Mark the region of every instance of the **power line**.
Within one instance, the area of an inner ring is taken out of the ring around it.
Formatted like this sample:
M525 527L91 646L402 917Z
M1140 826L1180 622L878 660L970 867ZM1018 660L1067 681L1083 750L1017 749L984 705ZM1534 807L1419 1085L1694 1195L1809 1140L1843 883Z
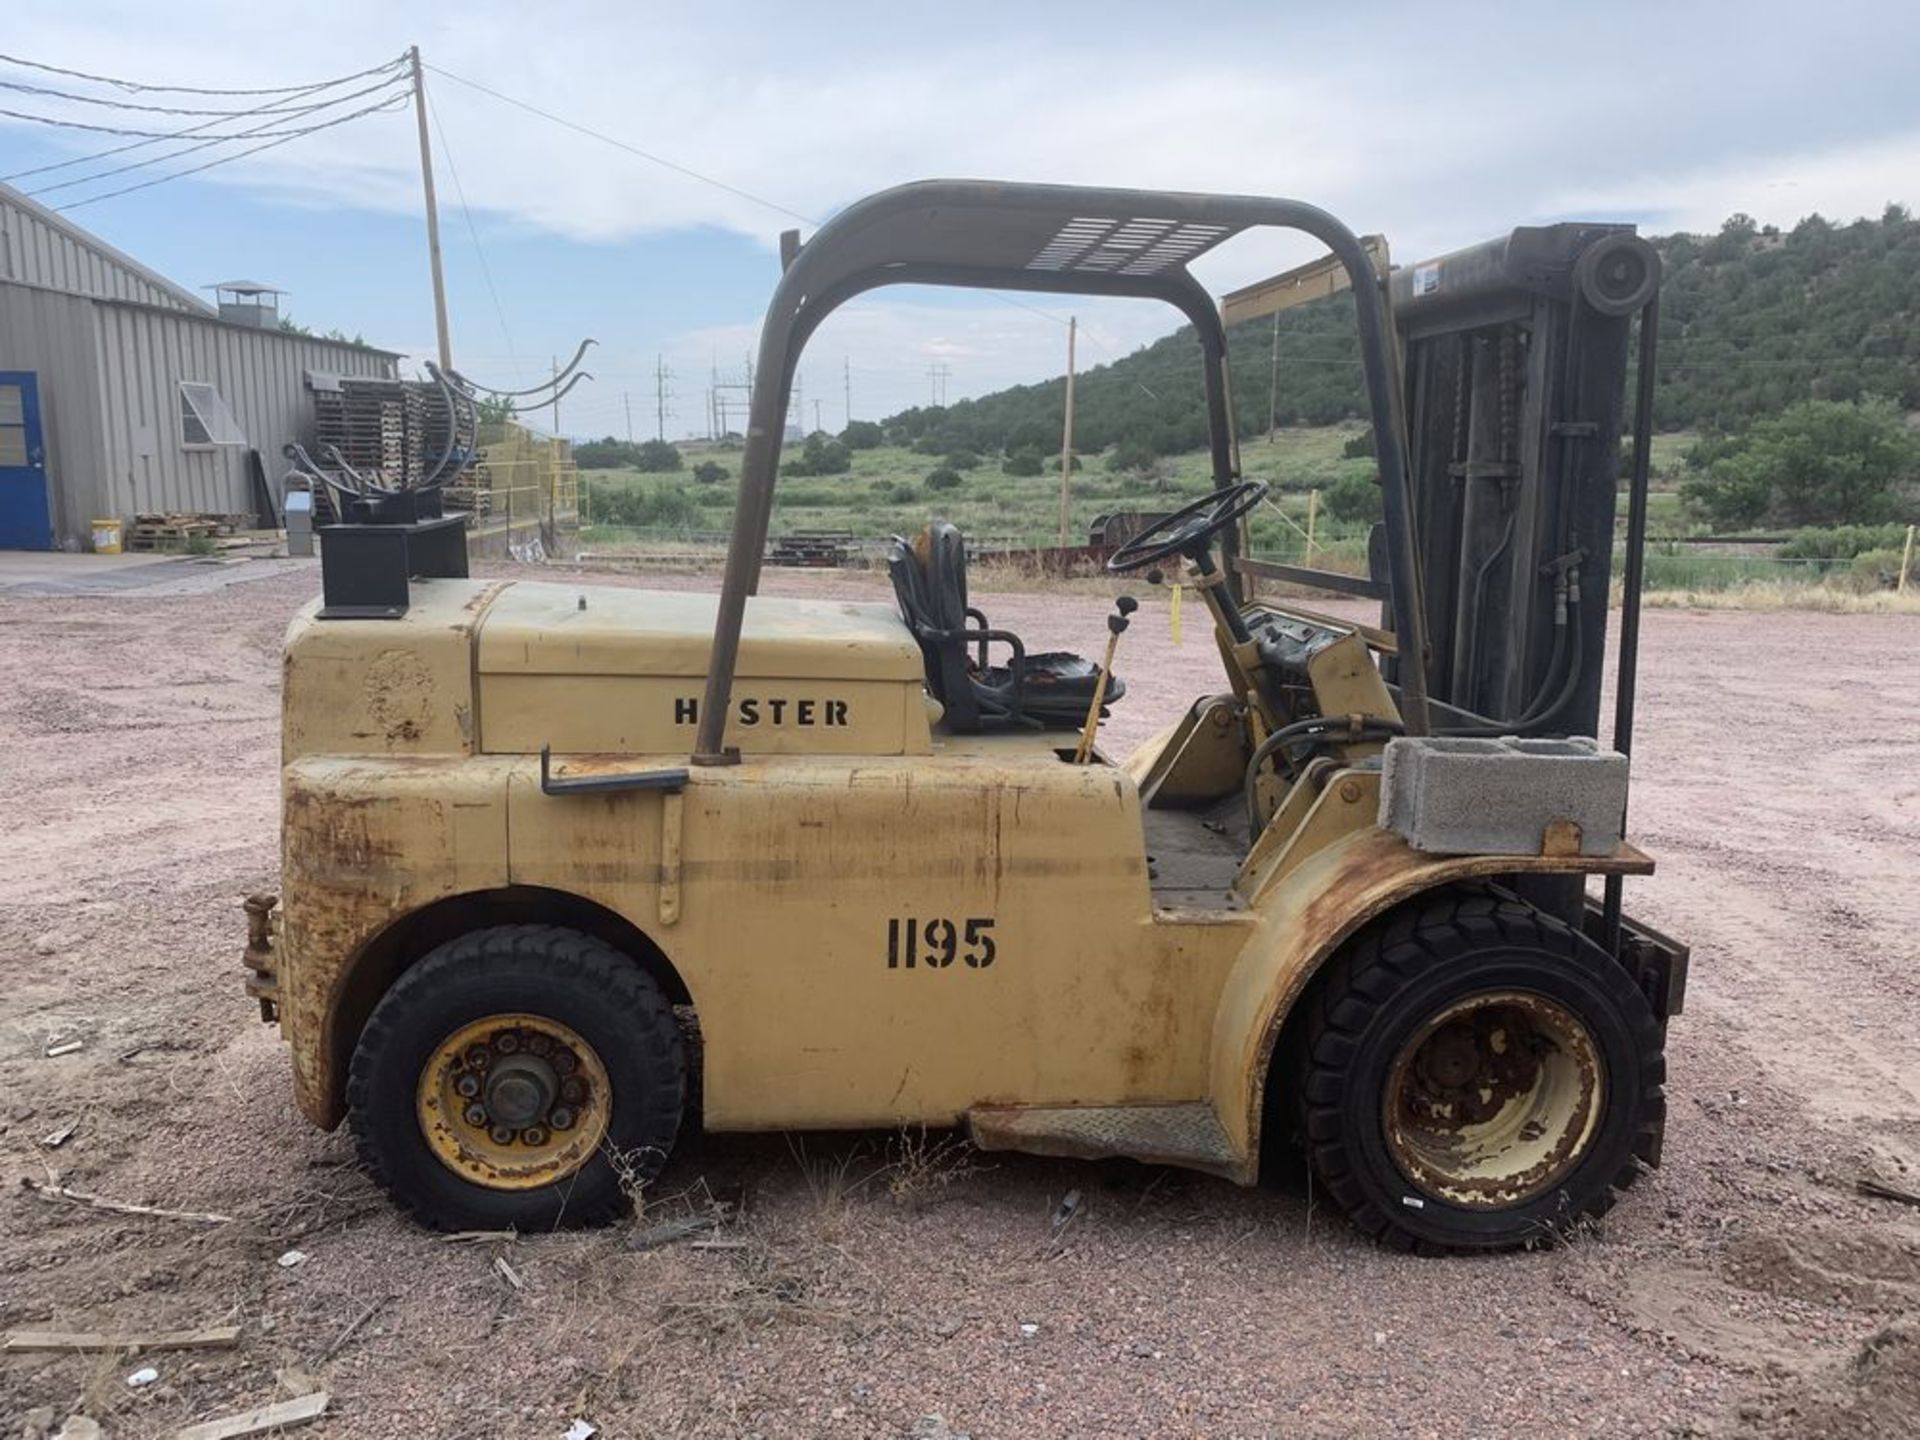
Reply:
M36 197L87 184L161 163L238 139L283 136L289 139L310 131L303 127L290 131L272 129L280 120L276 118L256 127L205 138L177 149L25 192ZM393 82L389 81L306 107L304 113L314 114L384 89ZM158 142L143 141L102 153L108 155ZM387 97L389 101L405 97L403 93ZM67 165L81 162L69 161ZM62 167L40 167L46 169Z
M426 68L439 75L566 128L598 140L649 162L807 224L818 226L820 222L784 206L584 125L567 119L480 83L455 74L437 65L427 64Z
M182 131L156 131L104 125L65 119L0 108L0 116L61 128L81 130L93 133L157 140L178 139ZM308 132L302 128L290 131L266 133L283 133L289 137ZM398 98L409 98L411 93L410 88ZM376 90L385 86L374 86Z
M65 211L133 193L206 171L290 142L297 138L341 125L370 114L392 110L409 99L409 95L403 94L390 100L285 135L197 165L99 195L91 196L52 208Z
M94 96L0 79L0 88L27 94L100 107L146 113L227 118L247 114L298 113L302 107L285 105L269 104L241 110L152 105Z
M30 69L114 86L137 93L143 92L238 96L281 95L324 87L314 84L248 89L210 88L137 82L59 67L6 54L0 54L0 61ZM371 75L397 64L399 60L393 60L325 84L338 83Z
M7 182L88 164L120 154L147 148L166 139L186 138L215 128L225 122L216 119L185 127L161 137L156 136L0 176L0 181ZM326 100L314 102L304 113L312 113L382 89L392 81L384 80L371 86ZM349 83L363 76L350 76L311 87L303 93L311 95ZM263 107L232 112L225 118L240 119L259 112Z
M426 68L442 76L575 132L595 139L649 162L818 229L823 222L675 161L646 150L610 135L434 65L427 63ZM1069 323L1057 315L1005 292L988 291L1003 303L1022 309L1063 326Z

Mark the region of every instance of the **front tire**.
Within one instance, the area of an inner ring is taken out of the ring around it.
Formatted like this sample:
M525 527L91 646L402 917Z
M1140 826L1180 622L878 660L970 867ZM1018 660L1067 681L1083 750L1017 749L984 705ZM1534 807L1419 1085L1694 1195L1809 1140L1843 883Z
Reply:
M1584 936L1503 892L1454 890L1398 912L1357 936L1329 964L1308 1012L1298 1074L1302 1129L1313 1172L1359 1227L1394 1248L1429 1253L1508 1249L1552 1240L1582 1218L1602 1214L1645 1166L1657 1163L1664 1116L1664 1034L1626 970Z
M478 930L437 947L406 971L375 1007L352 1056L347 1089L348 1117L362 1163L377 1183L420 1222L435 1229L545 1229L603 1224L625 1211L630 1187L653 1178L665 1164L680 1126L686 1089L685 1047L670 1006L654 980L603 940L553 926L517 925Z

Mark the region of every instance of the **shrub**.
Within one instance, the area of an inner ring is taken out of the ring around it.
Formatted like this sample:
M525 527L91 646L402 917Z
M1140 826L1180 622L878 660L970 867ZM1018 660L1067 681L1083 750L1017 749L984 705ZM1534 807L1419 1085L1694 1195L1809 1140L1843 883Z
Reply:
M944 491L959 487L963 481L961 473L954 468L943 466L930 472L926 478L925 483L927 490Z
M911 484L904 482L895 482L891 486L888 498L893 504L907 504L916 501L919 497L919 493Z
M1123 440L1115 446L1106 461L1106 468L1112 472L1145 472L1151 469L1156 458L1155 452L1151 446L1139 440Z
M831 438L821 431L816 431L807 438L802 455L808 470L793 472L817 475L831 475L848 473L852 467L851 451L848 446Z
M1856 582L1864 589L1889 589L1897 586L1904 549L1884 548L1862 552L1853 559L1851 570Z
M946 468L961 471L967 471L979 468L981 463L979 455L971 450L959 449L945 456L941 464Z
M1374 479L1356 476L1346 476L1336 480L1322 491L1323 504L1328 514L1337 521L1376 523L1382 517L1382 499L1378 484Z
M1037 449L1017 449L1008 452L1004 459L1001 467L1004 474L1011 476L1038 476L1045 472L1045 459Z
M609 484L590 485L588 493L588 511L593 523L636 528L691 528L699 524L702 517L699 503L693 493L680 483L662 483L651 486Z
M694 467L692 474L694 480L704 485L714 485L729 478L729 472L725 467L712 460L703 460Z
M1373 431L1369 428L1345 440L1341 451L1345 458L1373 458L1376 453Z
M1822 559L1847 560L1871 550L1899 547L1904 541L1904 527L1896 524L1885 526L1808 527L1798 530L1780 547L1778 555L1781 559L1804 560Z
M882 428L878 423L863 421L850 421L841 433L840 440L850 451L866 450L880 447L884 442L885 436Z
M681 453L674 444L660 440L652 440L639 445L636 454L636 468L645 473L660 473L675 472L682 469L683 461Z

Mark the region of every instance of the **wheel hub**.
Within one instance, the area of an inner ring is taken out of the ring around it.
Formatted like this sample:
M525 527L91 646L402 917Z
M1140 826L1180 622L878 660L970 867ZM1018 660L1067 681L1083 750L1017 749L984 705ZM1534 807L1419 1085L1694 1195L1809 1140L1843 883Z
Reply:
M531 1053L513 1056L492 1069L485 1083L485 1107L498 1123L517 1129L527 1127L544 1118L558 1092L559 1082L552 1066L538 1056Z
M462 1177L495 1189L523 1189L551 1183L573 1172L590 1159L606 1135L612 1093L606 1069L590 1045L572 1028L544 1016L514 1014L490 1016L464 1026L437 1046L420 1073L416 1109L421 1129L437 1159Z
M1403 1045L1391 1069L1383 1101L1383 1125L1389 1152L1406 1179L1426 1196L1473 1209L1499 1209L1523 1203L1557 1186L1585 1154L1605 1105L1605 1074L1593 1036L1571 1010L1539 994L1499 991L1457 1001L1428 1020Z

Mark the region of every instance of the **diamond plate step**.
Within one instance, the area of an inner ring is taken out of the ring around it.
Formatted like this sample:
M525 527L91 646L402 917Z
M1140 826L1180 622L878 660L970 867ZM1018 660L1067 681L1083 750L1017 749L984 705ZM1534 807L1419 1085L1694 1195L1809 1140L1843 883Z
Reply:
M1047 1107L975 1107L966 1113L973 1141L982 1150L1003 1150L1091 1159L1122 1157L1198 1170L1241 1180L1245 1165L1220 1125L1209 1102L1150 1105Z

